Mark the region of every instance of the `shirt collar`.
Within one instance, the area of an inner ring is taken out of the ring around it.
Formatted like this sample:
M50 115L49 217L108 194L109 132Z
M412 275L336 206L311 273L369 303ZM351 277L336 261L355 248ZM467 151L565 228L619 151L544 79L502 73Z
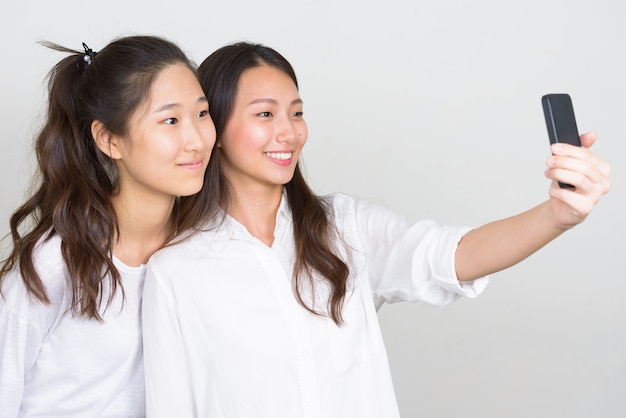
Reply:
M222 220L212 223L201 235L214 252L218 252L227 244L229 240L238 239L251 239L252 236L245 227L221 209L217 217ZM292 228L292 213L287 200L286 192L283 188L283 192L277 212L276 219L275 235L277 238L279 231L286 227Z
M277 229L285 223L292 224L292 214L291 209L288 203L287 194L286 190L284 188L280 204L277 213L276 219L276 223Z

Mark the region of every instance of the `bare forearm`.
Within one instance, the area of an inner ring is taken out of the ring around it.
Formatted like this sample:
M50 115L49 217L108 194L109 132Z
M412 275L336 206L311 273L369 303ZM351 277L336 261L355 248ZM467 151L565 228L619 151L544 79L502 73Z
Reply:
M487 224L468 233L460 242L455 257L455 267L459 280L472 280L507 268L523 260L569 229L582 222L601 198L611 189L610 165L591 152L588 148L597 140L594 132L581 135L582 148L560 143L551 145L552 154L547 160L546 177L552 181L548 201L516 216ZM557 186L557 182L571 184L574 189L563 189Z
M472 280L504 269L514 265L528 257L564 232L567 228L560 227L556 224L551 210L547 201L527 211L512 217L489 223L468 233L460 242L455 257L455 266L459 280Z

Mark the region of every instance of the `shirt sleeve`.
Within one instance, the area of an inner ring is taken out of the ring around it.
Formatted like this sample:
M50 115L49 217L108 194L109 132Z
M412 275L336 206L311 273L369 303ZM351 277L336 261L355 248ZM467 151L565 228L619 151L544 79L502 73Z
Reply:
M420 301L439 307L447 305L464 296L475 297L483 291L489 281L487 277L468 282L460 282L457 277L454 264L455 252L462 237L473 228L467 227L445 226L429 220L425 220L413 223L379 203L364 201L355 201L355 226L364 256L367 273L377 309L384 303L393 303L401 301L414 302Z
M153 259L147 266L142 309L145 375L146 381L146 410L148 418L168 418L176 416L196 416L191 383L191 378L184 348L184 343L179 325L175 307L176 303L167 279L161 275L158 265Z
M49 292L49 297L52 301L50 305L45 305L27 293L20 274L15 269L5 277L2 283L2 296L0 296L0 409L4 416L18 416L19 411L23 396L26 376L36 362L42 344L49 328L61 310L56 302L56 297Z

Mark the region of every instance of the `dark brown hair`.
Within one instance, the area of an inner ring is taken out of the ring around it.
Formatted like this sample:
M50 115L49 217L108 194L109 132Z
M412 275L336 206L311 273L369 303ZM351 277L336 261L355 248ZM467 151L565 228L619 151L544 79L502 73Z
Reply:
M291 181L284 186L293 217L296 257L293 274L294 280L294 292L299 303L313 313L320 314L305 303L301 293L302 280L305 276L310 288L314 289L313 274L318 273L327 281L331 288L331 293L327 302L330 316L337 324L342 324L342 309L349 272L347 264L335 253L338 235L330 214L330 209L323 197L315 195L304 179L298 163ZM274 49L258 44L240 42L220 48L205 59L198 69L200 81L209 102L209 109L216 127L218 144L233 109L239 80L243 72L250 68L266 65L276 68L289 76L298 88L298 83L294 70L288 61ZM228 181L219 167L219 151L213 153L209 168L214 174L207 179L206 190L219 190L222 208L227 209L232 195Z
M103 281L108 277L111 282L111 292L108 297L107 306L120 286L120 275L111 258L111 247L119 232L117 218L110 199L118 190L117 171L112 161L97 148L91 133L92 122L97 119L113 134L124 138L129 130L129 122L133 114L150 95L153 82L166 67L176 64L183 64L196 73L195 67L178 46L163 38L152 36L130 36L114 40L99 52L71 50L52 43L42 42L44 46L70 54L55 65L48 75L48 104L46 120L35 141L35 149L39 169L31 195L10 217L10 227L13 247L0 269L0 285L9 271L17 267L28 292L43 303L49 303L46 287L35 267L32 255L37 244L58 234L61 240L61 252L68 271L72 293L71 307L73 312L89 318L100 319L99 308L103 298ZM204 196L181 197L174 207L179 231L192 228L210 213L213 203ZM169 238L174 238L173 230Z

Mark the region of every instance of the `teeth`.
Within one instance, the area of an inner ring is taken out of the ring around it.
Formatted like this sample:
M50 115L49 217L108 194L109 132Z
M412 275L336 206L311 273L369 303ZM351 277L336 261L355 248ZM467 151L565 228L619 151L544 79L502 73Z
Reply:
M292 153L290 152L276 153L269 152L265 154L272 159L283 160L287 160L292 158Z

